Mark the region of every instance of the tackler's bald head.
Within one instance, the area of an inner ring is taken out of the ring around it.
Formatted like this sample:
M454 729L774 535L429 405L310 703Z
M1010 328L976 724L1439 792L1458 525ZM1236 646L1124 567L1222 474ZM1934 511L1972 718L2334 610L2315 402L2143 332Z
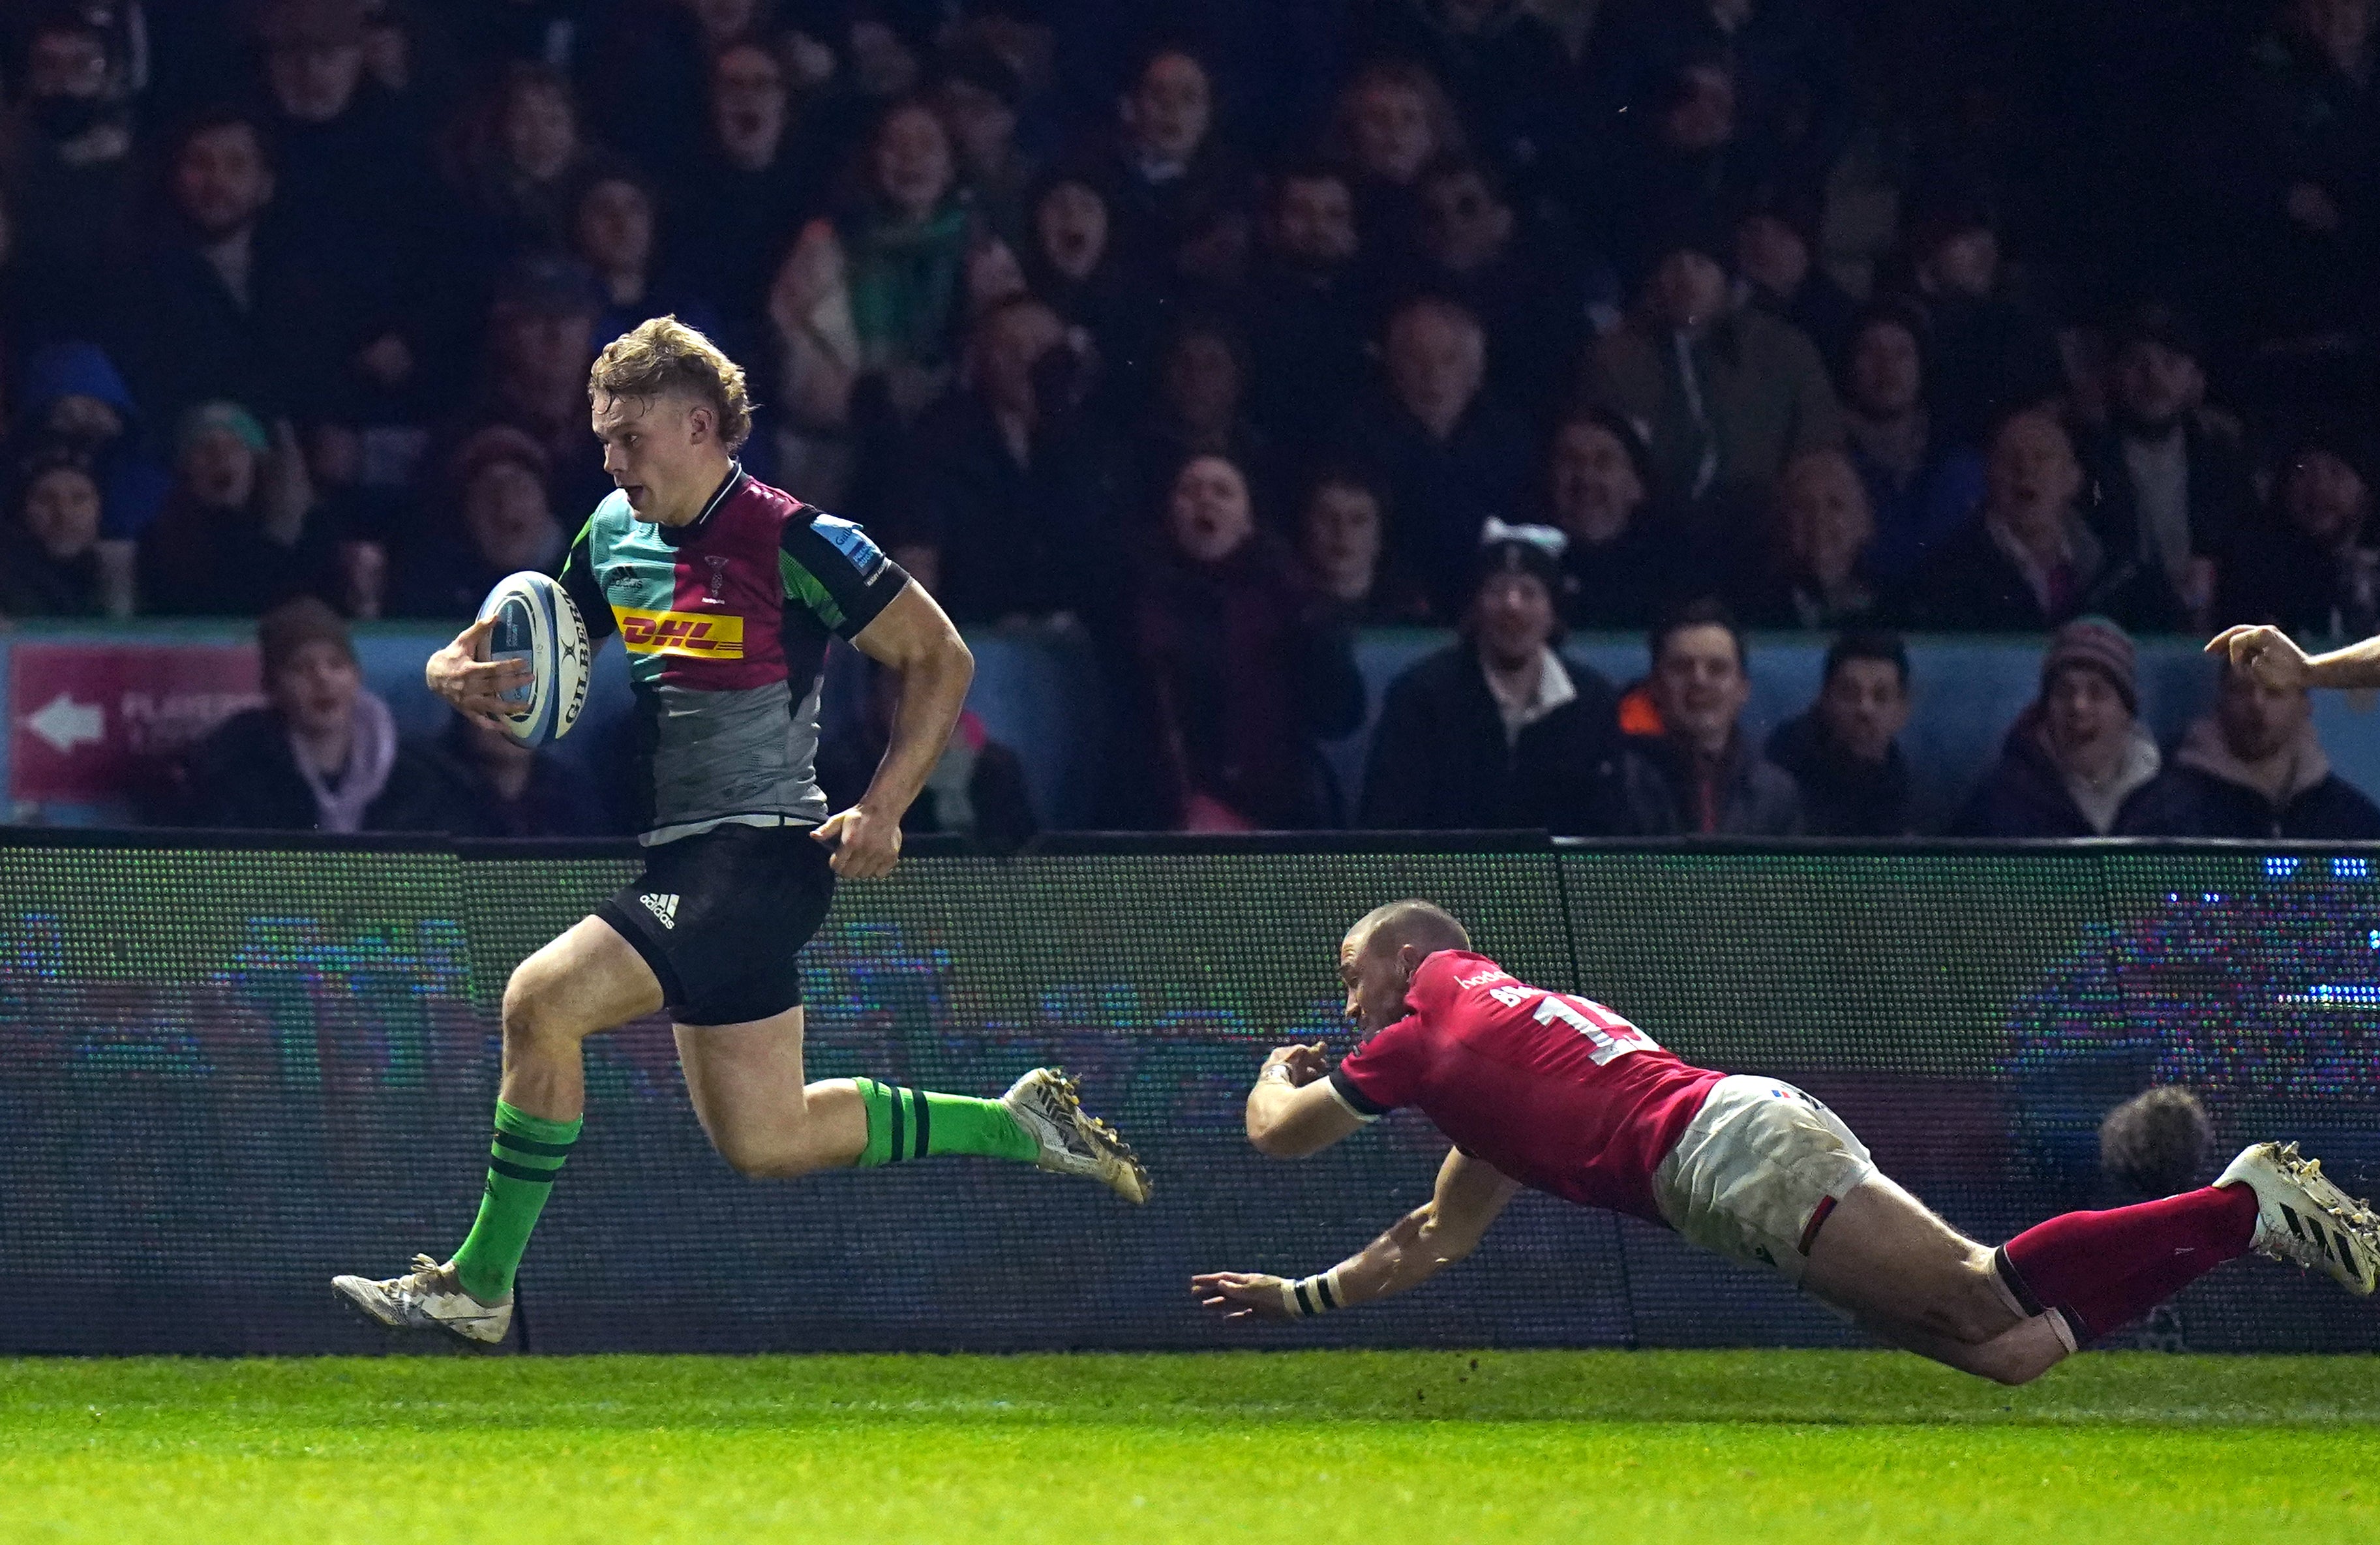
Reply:
M1406 899L1385 904L1364 916L1350 931L1347 939L1350 955L1367 955L1378 948L1392 955L1410 943L1423 955L1443 950L1468 950L1471 943L1467 931L1450 912L1424 899Z

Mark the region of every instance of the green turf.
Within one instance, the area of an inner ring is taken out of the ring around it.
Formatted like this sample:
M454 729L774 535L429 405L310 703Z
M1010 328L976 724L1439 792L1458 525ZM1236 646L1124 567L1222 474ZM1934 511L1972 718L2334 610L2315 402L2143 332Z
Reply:
M254 1362L0 1360L0 1540L365 1541L741 1540L1082 1542L1267 1539L1448 1545L1476 1540L1994 1541L2369 1540L2380 1523L2380 1360L2083 1356L2025 1390L2003 1391L1895 1354L1762 1353L1330 1353L1173 1356L381 1359Z

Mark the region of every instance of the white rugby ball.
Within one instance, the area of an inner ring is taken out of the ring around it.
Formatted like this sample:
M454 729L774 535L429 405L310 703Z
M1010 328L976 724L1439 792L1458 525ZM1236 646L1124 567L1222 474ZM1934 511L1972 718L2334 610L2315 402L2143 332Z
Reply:
M507 710L503 715L508 735L523 745L534 747L566 734L578 717L586 698L589 647L583 617L565 590L552 578L535 571L521 571L505 578L492 589L480 609L480 618L495 617L483 659L527 661L532 671L530 683L505 695Z

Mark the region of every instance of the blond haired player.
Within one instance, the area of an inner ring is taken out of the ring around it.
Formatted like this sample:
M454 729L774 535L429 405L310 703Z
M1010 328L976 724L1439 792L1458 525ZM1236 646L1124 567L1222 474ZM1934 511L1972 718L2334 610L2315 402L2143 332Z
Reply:
M1098 1179L1133 1202L1146 1200L1148 1179L1127 1146L1079 1107L1073 1083L1056 1069L1032 1069L998 1101L920 1091L862 1078L805 1083L798 950L824 919L836 879L881 877L898 861L903 817L944 749L972 677L972 656L936 602L856 527L754 480L735 458L751 426L743 371L699 333L673 318L654 318L608 345L590 372L591 421L614 486L574 541L560 577L596 644L616 631L627 651L636 710L642 874L515 969L503 998L503 1068L486 1186L476 1223L450 1261L417 1257L414 1271L386 1280L337 1276L335 1290L381 1323L498 1342L511 1323L513 1278L540 1210L582 1127L584 1039L667 1006L694 1109L716 1149L740 1174L771 1178L958 1153L998 1157ZM901 693L889 746L868 787L853 808L831 814L813 776L822 659L835 635L899 674ZM429 660L429 686L466 713L490 721L528 667L480 660L491 623L480 622Z

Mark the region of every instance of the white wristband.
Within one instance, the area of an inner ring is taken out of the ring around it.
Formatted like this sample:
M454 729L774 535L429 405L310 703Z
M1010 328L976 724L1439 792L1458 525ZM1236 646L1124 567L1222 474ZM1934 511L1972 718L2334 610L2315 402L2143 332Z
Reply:
M1293 1281L1285 1279L1281 1283L1284 1308L1289 1315L1297 1318L1312 1317L1344 1306L1337 1267L1326 1272Z

